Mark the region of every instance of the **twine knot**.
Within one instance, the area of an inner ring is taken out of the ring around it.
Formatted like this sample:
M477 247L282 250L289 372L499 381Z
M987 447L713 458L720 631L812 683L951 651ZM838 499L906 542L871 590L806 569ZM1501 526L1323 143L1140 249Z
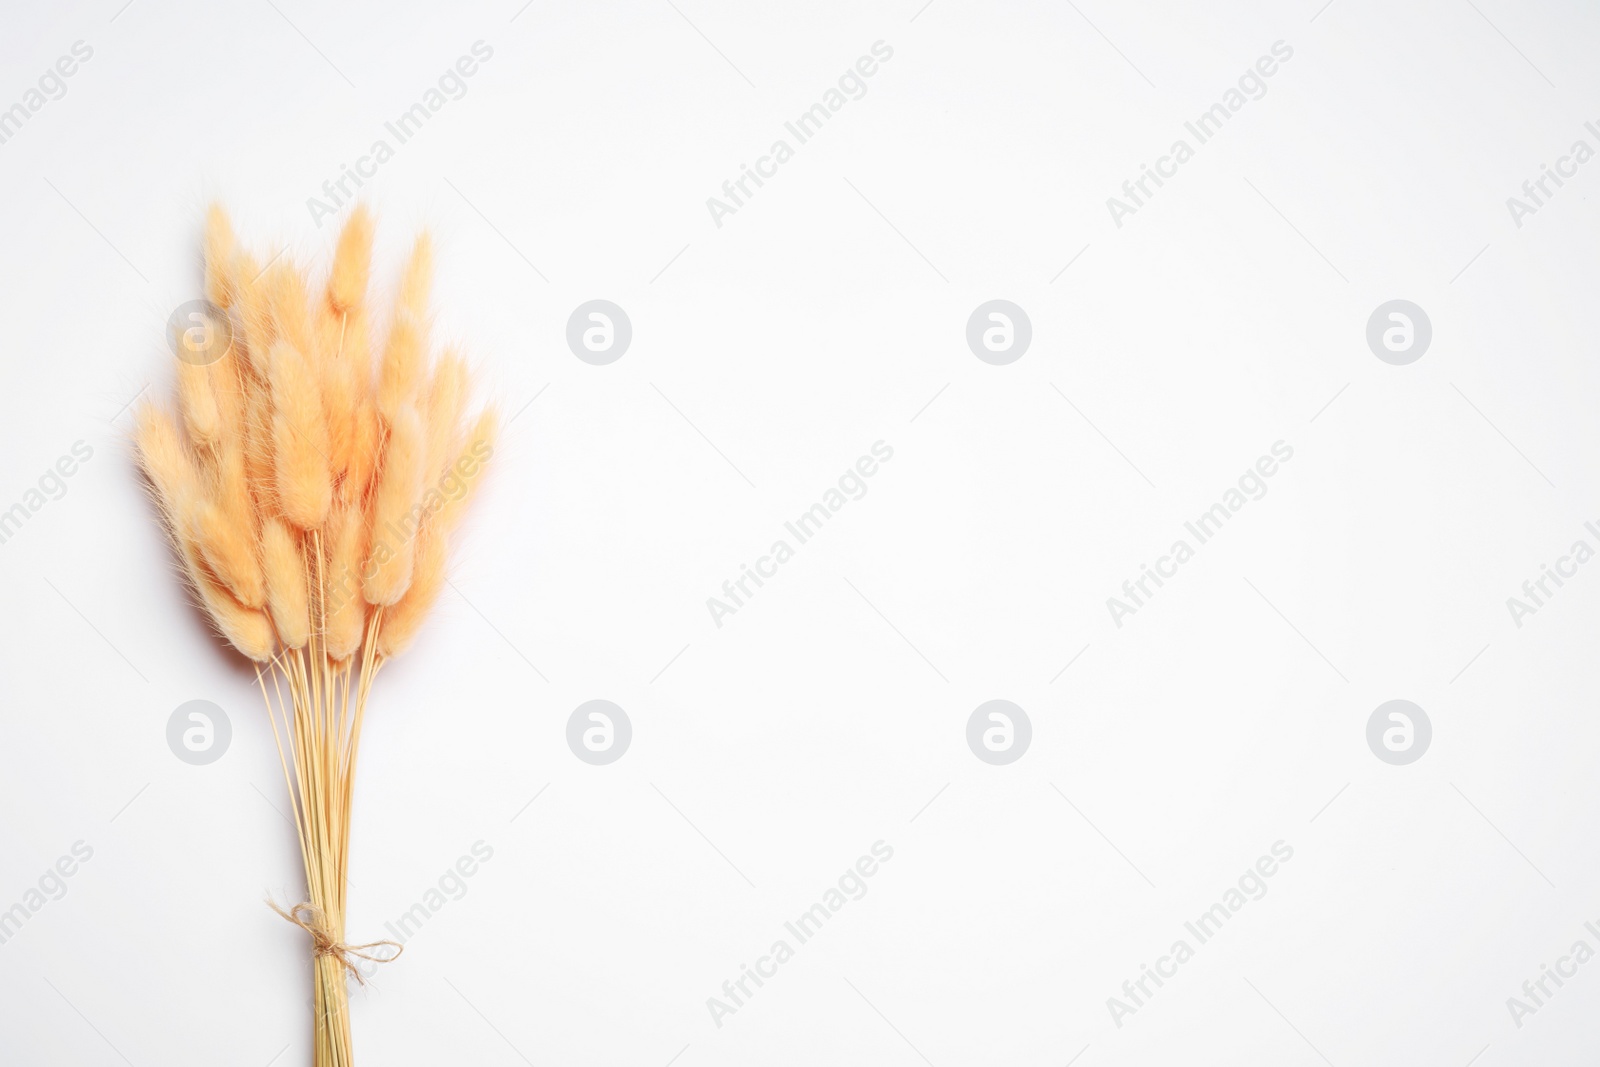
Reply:
M267 903L279 916L304 930L313 940L313 957L332 957L345 967L360 985L365 985L365 979L350 957L354 957L377 963L386 963L398 958L403 951L403 945L391 939L353 945L339 941L332 933L321 910L308 902L298 903L286 911L269 899ZM375 955L370 950L391 945L394 951L387 955Z

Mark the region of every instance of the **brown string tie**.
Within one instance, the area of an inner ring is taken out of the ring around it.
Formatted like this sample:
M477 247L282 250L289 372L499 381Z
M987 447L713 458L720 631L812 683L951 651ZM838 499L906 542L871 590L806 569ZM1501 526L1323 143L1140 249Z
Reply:
M313 938L314 958L326 956L332 957L345 967L360 985L365 985L365 979L350 958L354 957L377 963L386 963L398 958L403 951L403 944L392 940L383 940L355 945L339 942L331 934L320 910L308 902L301 902L286 911L269 899L267 903L278 915L302 929ZM376 955L369 951L383 946L393 946L393 953L385 956Z

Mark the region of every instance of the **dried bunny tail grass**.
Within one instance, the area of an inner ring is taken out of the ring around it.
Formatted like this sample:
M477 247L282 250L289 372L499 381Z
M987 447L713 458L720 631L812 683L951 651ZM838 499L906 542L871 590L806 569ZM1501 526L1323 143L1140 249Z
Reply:
M217 447L218 491L227 500L229 513L237 518L252 519L253 501L250 490L250 473L248 455L251 445L249 427L250 390L254 384L249 379L240 356L230 353L208 367L210 382L221 421Z
M325 308L318 315L318 343L323 355L319 362L322 380L322 403L329 441L329 464L335 479L342 478L356 460L355 452L360 438L358 430L359 406L369 390L370 365L366 353L365 316L359 310L337 314Z
M256 378L265 381L268 376L268 354L277 334L272 314L269 286L262 277L262 267L250 253L240 251L236 262L237 280L236 304L241 328L235 336L235 346L242 349L246 357L246 366Z
M365 206L357 205L340 233L321 311L329 331L337 331L338 342L327 350L340 362L349 364L353 368L355 384L363 392L370 388L371 361L368 349L366 294L369 282L373 235L373 221Z
M343 945L354 773L368 694L382 663L411 644L446 580L450 538L493 451L496 422L493 411L462 427L469 375L460 357L448 352L436 368L429 368L433 247L426 233L417 239L402 275L388 338L374 345L368 300L374 227L370 212L358 205L342 227L327 279L308 297L307 275L280 254L258 259L243 251L222 208L210 208L205 225L205 292L233 326L234 348L214 365L179 368L179 406L170 413L141 408L136 434L140 457L189 581L221 636L257 663L300 839L309 896L283 914L314 938L314 1058L320 1067L351 1063L346 957L372 947Z
M324 349L331 354L323 364L324 386L324 404L330 430L330 461L336 477L343 477L354 467L363 466L360 450L364 447L375 447L376 441L366 435L360 421L363 416L359 409L372 391L372 365L367 308L363 299L335 311L331 304L333 284L330 280L330 303L324 305L321 315L328 341ZM369 481L371 461L365 464Z
M269 356L272 405L272 441L277 502L284 516L297 526L308 530L322 526L332 501L332 483L328 460L328 434L321 404L320 380L304 352L282 342L274 345Z
M361 645L366 619L366 605L362 598L360 570L367 546L366 515L358 501L336 505L331 517L327 544L326 621L326 651L335 662L348 659Z
M195 533L202 556L238 601L254 609L264 605L265 587L258 554L255 503L251 490L247 452L246 398L238 358L231 354L207 367L221 420L221 430L216 444L211 470L211 500L198 512Z
M182 523L202 497L201 481L197 467L184 444L177 424L169 413L146 402L137 412L134 439L141 465L150 481L164 517L176 537L186 537Z
M353 439L350 452L350 462L340 486L341 498L353 502L361 502L370 490L382 446L382 427L375 406L369 397L363 397L356 410L353 428Z
M186 575L215 627L241 654L258 663L271 659L274 647L274 631L266 613L257 607L251 607L237 601L204 562L191 538L178 538L178 547L184 562Z
M224 448L242 447L244 439L244 418L246 407L246 375L243 358L231 349L223 357L206 366L208 380L222 424L221 436Z
M467 398L469 375L465 361L455 351L447 351L435 366L426 399L427 453L424 470L427 478L438 477L461 433L461 418Z
M311 311L304 277L298 269L284 261L280 261L269 270L267 284L272 321L277 339L284 340L306 354L312 352L315 340L312 329Z
M203 505L199 472L183 445L176 422L166 413L148 404L139 411L135 440L142 466L151 482L170 535L184 565L184 574L220 634L245 656L259 663L271 659L274 635L264 613L236 601L206 565L191 533L197 527L196 513Z
M352 211L340 233L336 248L326 294L329 305L336 311L345 312L363 302L368 286L374 231L373 219L365 206L358 204Z
M327 464L334 479L342 480L354 462L358 439L358 389L348 368L343 366L324 364L321 395L328 442Z
M370 392L372 385L372 365L369 317L365 304L359 304L341 313L343 321L342 361L350 367L362 393Z
M434 257L431 236L425 231L418 235L402 277L399 305L420 318L426 317L429 307L434 276Z
M288 648L302 648L309 640L311 619L304 559L298 537L282 519L276 516L269 516L264 523L262 533L263 561L267 587L267 604L280 641Z
M418 397L427 340L427 329L423 322L403 308L396 312L381 358L377 398L379 410L386 422L392 422L400 410L416 404Z
M246 606L235 601L217 581L187 553L185 562L197 592L213 623L224 638L247 658L258 663L267 662L273 657L275 631L264 610Z
M428 337L428 304L432 286L433 258L431 239L424 233L417 240L404 273L390 334L386 342L379 371L378 406L386 420L392 420L401 408L416 401L421 388Z
M208 447L214 446L221 431L221 420L208 366L192 363L180 357L177 362L177 378L179 402L185 426L192 440L198 445Z
M399 410L391 422L372 507L372 547L364 575L363 594L368 603L383 607L397 603L412 578L414 526L421 515L418 505L422 485L425 444L421 418L409 404Z
M476 493L484 471L493 456L499 430L499 417L496 409L490 405L480 412L453 467L466 483L464 491L446 501L439 515L447 532L452 531L459 522Z
M237 272L239 254L236 239L227 213L217 204L211 204L206 217L204 243L205 287L207 299L224 309L231 308L237 296Z
M436 517L431 516L424 519L415 540L413 574L411 582L404 595L392 607L386 608L377 640L377 654L383 658L391 658L405 651L414 640L439 594L446 579L448 540L446 533L440 529Z
M265 380L252 377L245 382L244 453L246 477L254 506L259 512L276 509L276 495L273 490L275 463L273 443L273 416L270 386Z
M261 608L266 600L266 589L253 528L240 526L226 507L214 500L207 500L196 509L193 520L193 537L201 556L234 598L246 607Z
M459 522L476 490L493 451L498 429L498 418L494 409L486 409L479 417L454 466L456 472L472 471L463 475L466 487L437 510L425 516L416 537L412 580L404 595L392 606L385 609L377 646L378 655L391 658L405 651L415 638L447 578L449 536Z
M249 416L251 382L240 355L230 352L207 368L210 386L214 396L221 424L216 447L218 490L228 501L230 514L248 519L253 508L250 490L250 472L247 458L250 447Z

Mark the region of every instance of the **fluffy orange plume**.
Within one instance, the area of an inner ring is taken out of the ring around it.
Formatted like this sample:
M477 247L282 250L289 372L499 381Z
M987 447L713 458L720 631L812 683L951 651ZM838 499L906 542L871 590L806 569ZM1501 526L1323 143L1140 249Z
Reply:
M369 492L382 446L382 427L374 404L370 398L363 398L356 410L350 459L341 488L345 500L360 500Z
M275 515L265 519L262 530L262 550L267 589L267 604L280 641L288 648L301 648L308 642L311 627L309 586L299 538L289 525Z
M314 344L311 314L304 278L298 269L281 259L267 273L269 303L277 338L288 343L304 354L312 352Z
M335 480L342 478L350 467L358 440L357 403L369 388L370 363L367 348L365 300L373 236L371 216L359 205L352 213L341 231L324 295L317 311L319 363L323 379L324 410L329 432L329 461Z
M332 498L332 483L328 460L328 434L321 403L320 382L306 355L283 341L273 346L269 358L273 409L272 438L277 502L284 516L301 529L319 528L327 517Z
M224 448L242 447L245 440L246 373L243 369L243 360L236 351L231 351L206 367L208 382L216 403L221 424L219 437Z
M418 505L421 492L425 444L421 418L409 404L397 411L390 426L373 503L370 553L364 577L363 594L368 603L381 606L393 604L400 599L411 579L416 528L422 512Z
M441 474L461 431L461 418L467 398L468 373L466 365L459 355L452 351L445 353L435 365L426 400L427 457L425 463L425 479L435 479Z
M198 467L183 442L177 425L168 413L146 402L137 412L134 439L142 467L150 481L169 527L177 535L186 535L182 523L203 497Z
M265 603L266 591L253 529L239 527L217 501L207 500L197 508L193 518L193 537L203 559L234 598L245 606L259 608Z
M417 237L402 277L399 304L420 318L428 314L434 275L434 260L431 236L425 230Z
M183 564L185 577L215 627L238 651L259 663L271 659L274 635L264 613L236 601L206 565L195 543L196 514L203 504L200 472L183 444L175 421L167 414L146 403L137 416L135 442L143 469L149 478L173 542Z
M262 607L265 594L257 548L256 507L249 476L247 402L240 358L231 353L206 368L222 425L208 463L211 499L198 516L196 535L203 556L237 600L250 607Z
M385 610L377 644L378 654L386 659L402 653L414 640L424 620L437 598L447 578L447 538L434 517L430 516L424 520L415 540L413 574L411 583L399 601Z
M400 409L413 405L417 399L426 334L424 325L406 310L398 310L395 315L379 367L378 408L386 422L392 421Z
M363 600L360 570L367 548L366 516L358 501L336 504L331 516L325 548L327 555L325 587L326 607L326 645L328 656L337 661L347 660L362 643L367 606Z
M424 518L416 537L412 580L405 593L393 606L386 609L378 640L378 651L381 656L390 657L400 654L411 644L447 579L448 537L458 523L476 490L493 451L498 428L497 413L488 408L479 417L452 467L463 479L466 487L459 495L445 498L445 503Z
M391 328L379 369L378 408L386 421L392 420L401 408L417 401L422 383L425 353L428 341L428 304L432 286L433 258L431 240L425 233L417 239L404 274Z
M459 522L479 488L485 470L493 456L499 430L498 413L492 406L480 412L452 468L466 483L465 491L447 500L441 512L443 528L451 532Z
M327 288L328 303L334 311L342 312L347 311L364 300L368 284L374 227L371 215L363 205L357 205L352 211L340 233Z
M208 367L179 358L177 372L179 403L189 435L197 445L211 446L216 443L221 427L216 397L211 384Z
M273 444L273 424L270 386L265 380L252 377L245 382L245 395L246 407L244 433L244 454L247 479L253 504L260 512L275 507L276 495L273 488L275 466Z
M197 593L220 634L242 654L255 662L264 663L272 658L274 647L274 633L272 625L264 611L243 605L232 599L217 581L201 570L193 560L186 558Z
M342 478L356 460L354 453L361 442L358 409L370 390L370 362L367 353L366 314L360 305L338 313L325 306L317 312L318 364L322 379L322 402L329 440L329 465L336 480Z
M253 376L264 381L268 376L267 357L277 332L271 309L270 293L260 263L247 252L240 251L236 259L235 304L240 326L234 340L236 350L243 352L246 358L246 365Z
M235 236L227 214L219 205L214 204L208 209L205 227L204 250L205 286L207 299L225 310L232 306L236 298L238 253Z

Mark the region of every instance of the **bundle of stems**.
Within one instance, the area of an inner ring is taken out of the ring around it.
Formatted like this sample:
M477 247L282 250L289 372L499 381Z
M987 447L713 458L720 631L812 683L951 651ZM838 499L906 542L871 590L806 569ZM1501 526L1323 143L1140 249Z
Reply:
M371 344L367 295L374 225L365 208L354 209L340 235L326 282L314 296L304 271L278 257L264 267L238 244L226 213L213 206L205 224L205 283L212 330L232 344L196 347L204 332L179 338L176 414L148 402L139 410L135 444L185 579L220 636L255 664L294 812L307 884L306 899L278 912L311 935L314 961L314 1061L317 1067L348 1067L352 1060L346 979L363 980L352 958L386 961L391 943L345 944L346 895L353 788L365 710L381 666L410 645L445 581L449 541L493 452L498 419L491 407L466 423L467 364L454 352L428 358L432 249L426 233L412 247L382 349Z

